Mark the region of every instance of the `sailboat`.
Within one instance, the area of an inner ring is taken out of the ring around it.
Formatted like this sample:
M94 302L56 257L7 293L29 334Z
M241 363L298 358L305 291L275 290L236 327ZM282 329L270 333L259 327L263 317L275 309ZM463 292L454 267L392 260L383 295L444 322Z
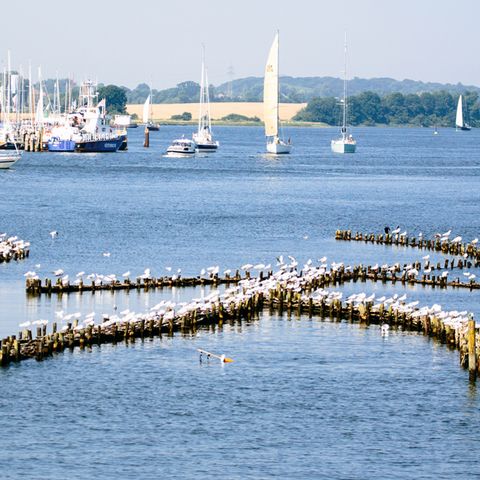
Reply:
M150 131L158 131L159 129L159 124L153 123L151 119L151 90L144 104L143 109L143 124L144 122L146 128Z
M200 93L200 103L198 130L192 137L197 146L197 150L202 151L216 151L219 145L219 142L213 140L213 135L211 127L210 107L209 100L209 87L207 71L205 64L205 50L203 49L201 78Z
M345 36L344 55L344 68L343 97L341 101L343 107L342 118L341 137L335 140L331 140L331 148L334 153L355 153L356 149L356 141L351 134L348 133L347 124L347 54L347 47L346 38Z
M463 108L463 100L462 95L460 95L458 101L456 115L456 130L470 131L471 129L470 125L464 121Z
M290 141L286 142L279 137L279 45L279 33L277 32L270 50L265 69L264 84L264 113L265 135L267 139L266 147L268 152L274 154L286 154L290 153L292 147Z

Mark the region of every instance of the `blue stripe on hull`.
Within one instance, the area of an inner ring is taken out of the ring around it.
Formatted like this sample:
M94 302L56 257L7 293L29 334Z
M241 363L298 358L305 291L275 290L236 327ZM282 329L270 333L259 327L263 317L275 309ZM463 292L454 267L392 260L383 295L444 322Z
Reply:
M76 150L80 152L116 152L120 147L123 142L123 137L118 138L110 140L99 140L89 141L77 143Z

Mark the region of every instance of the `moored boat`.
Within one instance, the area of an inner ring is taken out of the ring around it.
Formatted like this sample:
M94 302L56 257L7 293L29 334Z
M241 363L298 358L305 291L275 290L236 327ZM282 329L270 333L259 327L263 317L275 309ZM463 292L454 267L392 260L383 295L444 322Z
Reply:
M201 80L200 88L199 117L198 129L196 133L194 133L192 137L197 146L197 151L208 151L212 152L217 150L219 146L219 142L214 140L211 125L209 97L209 87L207 71L205 64L205 50L203 49L202 63Z
M343 97L341 101L342 105L342 118L341 137L337 139L331 140L331 148L332 152L341 154L348 153L355 153L356 149L356 141L353 137L353 135L348 133L347 122L347 48L346 38L345 36L344 55L344 68Z

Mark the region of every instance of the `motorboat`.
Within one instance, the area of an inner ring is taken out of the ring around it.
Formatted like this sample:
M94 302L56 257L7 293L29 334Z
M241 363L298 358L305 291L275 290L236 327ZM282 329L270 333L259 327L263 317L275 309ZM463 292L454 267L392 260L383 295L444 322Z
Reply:
M197 144L192 140L183 138L181 139L177 139L173 141L171 145L167 149L167 156L172 157L187 157L194 156L196 152Z

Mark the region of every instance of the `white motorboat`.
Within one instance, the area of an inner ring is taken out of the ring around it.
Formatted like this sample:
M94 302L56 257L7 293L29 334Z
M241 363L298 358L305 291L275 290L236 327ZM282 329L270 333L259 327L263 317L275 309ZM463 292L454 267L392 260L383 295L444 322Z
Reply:
M286 154L290 153L292 146L289 139L287 142L280 138L279 133L280 124L279 117L279 33L277 32L270 50L265 70L264 83L264 113L265 135L267 138L267 152L274 154Z
M205 50L203 49L201 78L200 93L200 99L199 106L200 104L198 130L192 137L196 144L198 152L216 151L219 146L219 142L214 140L211 125L209 97L209 87L207 71L205 64Z
M0 152L0 169L7 169L14 165L21 157L21 152L16 149L14 150L16 151L10 150L12 151L6 151Z
M346 77L347 73L347 45L345 37L344 58L344 86L343 97L341 101L343 108L343 118L341 130L341 137L337 139L331 141L331 148L334 153L355 153L356 149L356 141L351 134L348 133L347 124L347 81Z
M182 138L183 139L177 139L173 141L171 145L167 149L167 156L172 157L187 157L194 156L196 152L196 148L197 146L195 142L191 140Z

